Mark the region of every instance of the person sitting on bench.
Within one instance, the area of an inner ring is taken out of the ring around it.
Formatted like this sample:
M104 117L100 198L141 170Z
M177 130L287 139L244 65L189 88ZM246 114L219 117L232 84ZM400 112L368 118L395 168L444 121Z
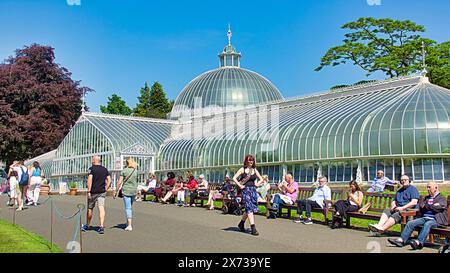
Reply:
M211 190L208 197L208 202L205 204L207 205L209 210L214 210L214 200L221 198L223 198L227 195L231 194L233 192L234 194L234 187L231 183L231 179L230 179L229 175L226 175L222 186L220 190Z
M185 189L188 191L188 194L190 198L189 202L189 206L191 206L195 207L195 203L194 202L197 195L197 191L198 185L197 181L195 179L194 175L190 172L188 172L187 176L189 180L188 179L188 183L185 185Z
M418 201L420 197L419 193L416 187L415 187L410 184L410 178L406 175L401 175L400 183L402 186L396 193L390 209L385 209L378 223L376 224L369 224L369 230L373 232L380 233L384 232L394 225L400 223L402 218L400 212L409 209L418 209Z
M372 193L382 193L384 190L386 185L393 185L396 183L387 177L386 177L383 170L378 170L376 176L373 181L371 186L370 187L367 191L367 192Z
M296 203L298 204L297 210L300 217L294 219L294 223L302 223L308 225L313 224L311 217L311 212L313 208L324 208L324 200L331 200L332 196L331 195L331 189L327 185L327 178L324 176L319 176L318 179L319 186L315 190L312 197L304 200L300 200ZM306 218L304 218L302 214L306 209Z
M448 222L447 199L439 192L437 182L429 182L427 186L428 195L419 203L420 211L420 217L417 218L408 222L400 237L396 239L390 238L388 240L391 244L400 247L402 247L409 243L414 250L418 249L422 249L431 229L440 226L448 226ZM421 225L422 227L417 239L409 240L410 237L414 230Z
M358 211L362 204L364 196L358 184L354 179L349 184L350 189L347 195L349 199L345 200L338 200L333 206L335 210L335 214L333 216L333 221L330 227L333 229L340 228L343 226L343 219L347 217L347 212L353 212Z
M156 187L157 182L156 177L156 175L152 173L149 173L149 178L147 181L147 185L138 185L137 192L138 193L136 199L136 201L142 201L142 194L143 192L151 194L155 192L154 191Z
M291 205L295 204L298 196L298 183L294 181L293 177L291 173L286 173L284 181L279 184L278 188L281 193L277 193L273 195L271 202L271 213L268 217L268 219L276 219L277 215L280 205L285 205L283 204Z
M162 204L163 203L167 203L167 202L172 196L176 196L177 198L177 204L178 206L182 206L184 202L184 193L183 178L180 176L178 176L174 186L173 189L167 192L164 198L161 199Z
M155 188L154 193L156 200L159 198L163 198L163 197L166 193L172 189L175 182L174 177L175 179L175 174L172 172L168 172L167 175L167 180L159 187Z
M267 198L270 187L268 175L262 175L263 181L264 181L262 186L258 187L256 190L259 196L258 197L258 202L267 202Z
M208 196L208 190L209 192L208 185L209 184L208 182L203 174L199 175L199 182L197 190L199 196L203 197L204 196Z

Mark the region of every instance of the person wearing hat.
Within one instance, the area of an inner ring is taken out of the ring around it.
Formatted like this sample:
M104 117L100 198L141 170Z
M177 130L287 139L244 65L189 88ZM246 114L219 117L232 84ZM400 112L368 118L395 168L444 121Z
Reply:
M207 210L214 210L214 200L218 199L219 198L223 198L225 195L234 194L234 188L231 182L229 175L225 175L224 182L220 190L211 190L209 194L208 201L206 205L209 206Z
M204 197L208 196L208 182L203 174L202 174L200 175L199 176L199 183L197 188L197 192L196 196L199 196ZM195 206L195 203L194 204Z

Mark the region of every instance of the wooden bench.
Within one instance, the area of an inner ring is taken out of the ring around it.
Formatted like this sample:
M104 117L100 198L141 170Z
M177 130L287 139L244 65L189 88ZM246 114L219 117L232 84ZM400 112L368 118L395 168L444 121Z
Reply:
M199 196L197 195L194 200L194 204L198 205L197 204L198 202L196 201L200 201L200 207L203 207L206 200L207 202L208 200L209 194L212 190L218 190L222 187L221 186L220 184L213 183L215 184L212 183L208 184L208 189L207 191L208 195L206 196ZM219 200L221 200L221 198L216 199L216 201Z
M445 227L440 227L434 228L430 230L429 239L430 243L434 243L435 240L434 235L439 235L443 236L447 238L450 238L450 225L449 225ZM412 211L401 212L402 218L402 224L403 222L407 223L407 221L414 217L418 215L419 212L416 210ZM447 199L447 208L448 218L450 221L450 196L448 196ZM421 201L426 197L422 196L421 196ZM417 230L419 231L421 230L420 226Z
M391 204L395 197L395 194L378 193L374 193L364 192L364 196L363 200L362 207L370 202L371 206L367 211L367 213L355 212L347 212L346 227L350 229L351 218L357 218L369 220L379 220L383 211L390 208ZM406 223L402 221L402 230Z
M155 198L157 197L154 195L154 192L145 192L143 191L141 192L142 196L142 201L148 201L146 200L147 196L154 196L155 196Z
M319 212L324 214L325 222L327 225L329 221L328 217L330 212L332 208L329 206L334 202L340 200L343 198L344 191L340 189L335 189L331 188L332 200L325 200L324 208L313 208L311 212ZM292 210L297 210L297 202L292 205L280 205L278 213L279 217L286 218L290 219L292 215ZM298 187L298 196L297 200L302 200L307 199L313 195L315 188L307 187ZM270 193L272 195L278 192L276 185L274 188L271 188ZM268 201L266 204L266 209L269 210L270 203ZM287 213L283 213L283 209L287 209Z

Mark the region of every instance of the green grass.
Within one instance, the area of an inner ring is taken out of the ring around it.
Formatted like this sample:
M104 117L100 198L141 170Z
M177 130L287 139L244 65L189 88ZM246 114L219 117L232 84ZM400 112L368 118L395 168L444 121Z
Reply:
M0 253L60 253L64 251L56 246L50 247L50 243L40 236L39 236L28 231L17 225L12 224L3 220L0 220Z

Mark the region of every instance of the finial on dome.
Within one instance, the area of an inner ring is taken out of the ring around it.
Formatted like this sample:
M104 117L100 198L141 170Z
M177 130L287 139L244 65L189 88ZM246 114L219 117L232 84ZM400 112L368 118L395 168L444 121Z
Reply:
M231 46L231 40L232 36L231 27L229 23L228 25L228 30L227 34L228 40L228 45Z
M219 54L220 63L220 67L240 67L240 60L241 54L236 51L236 50L231 44L232 33L230 24L228 24L228 30L227 34L228 40L228 45L224 47L223 51Z
M425 77L428 72L426 68L426 55L425 44L423 40L422 43L422 68L423 68L421 72L421 76Z

